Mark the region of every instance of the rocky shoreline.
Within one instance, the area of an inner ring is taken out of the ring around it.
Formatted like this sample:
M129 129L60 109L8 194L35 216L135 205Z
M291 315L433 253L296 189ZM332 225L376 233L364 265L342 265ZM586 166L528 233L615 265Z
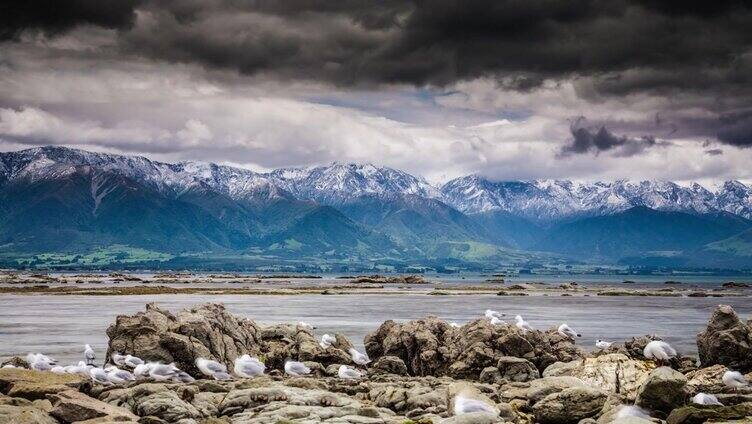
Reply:
M151 361L173 364L197 379L189 383L141 379L123 384L104 386L79 375L28 370L25 359L13 358L0 369L0 423L136 422L153 424L164 423L274 423L299 422L364 423L489 423L493 422L542 423L749 422L752 416L752 388L727 388L721 380L728 368L749 374L752 370L752 322L743 322L729 306L719 306L710 317L707 328L697 336L699 359L679 355L661 364L644 357L644 348L655 336L638 337L591 352L583 351L572 338L559 334L556 329L523 331L513 325L495 325L483 318L458 326L432 317L406 322L386 321L363 340L371 362L364 367L353 362L350 340L338 333L331 344L322 347L309 326L284 324L267 326L228 313L223 305L210 303L173 313L152 304L133 316L119 316L108 329L108 359L114 354L129 354ZM244 353L256 356L265 362L267 374L256 378L221 381L206 379L196 365L196 358L211 358L231 368L235 359ZM490 406L494 412L455 413L458 400L467 398ZM282 371L288 359L303 361L312 371L310 376L290 377ZM361 369L366 375L358 380L337 378L340 365ZM699 405L689 400L698 393L713 394L723 405Z
M0 294L29 295L43 294L48 295L168 295L177 294L200 295L288 295L381 294L449 296L474 295L571 297L605 297L624 296L659 297L752 297L752 288L749 284L730 281L716 285L692 285L670 280L661 285L646 287L635 286L634 282L626 280L622 283L605 284L579 284L575 281L564 283L547 283L529 282L507 283L499 278L472 283L432 281L417 275L372 276L345 276L325 279L320 276L212 274L203 275L170 273L147 275L119 273L99 274L95 273L54 275L0 271Z

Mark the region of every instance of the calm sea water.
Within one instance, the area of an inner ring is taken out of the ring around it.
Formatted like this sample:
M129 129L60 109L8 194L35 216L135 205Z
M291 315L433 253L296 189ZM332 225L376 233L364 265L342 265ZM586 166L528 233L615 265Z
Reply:
M92 344L101 358L106 350L107 340L105 331L118 314L131 314L143 310L146 303L152 301L171 311L206 302L223 302L231 312L253 319L263 324L305 321L317 326L316 335L328 332L342 332L361 347L365 335L374 330L386 319L409 320L432 314L461 324L481 316L486 308L501 310L510 320L519 313L536 328L545 329L566 322L584 336L577 342L590 349L596 339L616 341L643 334L659 334L686 355L696 353L695 336L705 325L714 307L720 303L731 304L744 319L752 313L752 303L748 298L595 297L502 297L491 295L440 296L404 294L399 295L259 296L197 295L125 296L60 296L38 295L31 296L11 295L0 296L0 358L31 352L44 352L67 364L80 360L84 343Z

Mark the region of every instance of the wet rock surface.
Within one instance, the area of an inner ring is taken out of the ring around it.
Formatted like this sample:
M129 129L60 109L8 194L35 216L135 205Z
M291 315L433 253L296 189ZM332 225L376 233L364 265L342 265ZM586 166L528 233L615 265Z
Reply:
M520 331L514 326L492 325L486 320L477 320L458 328L432 317L404 323L386 322L364 340L372 362L358 368L366 374L360 379L338 379L339 365L354 366L348 350L353 344L340 334L329 348L320 346L311 329L293 325L263 326L227 313L221 305L207 304L172 314L153 305L135 316L119 317L109 331L111 352L141 355L144 359L172 362L199 377L191 362L197 357L208 357L231 366L234 359L245 352L264 359L268 374L251 379L213 380L200 378L191 383L159 382L146 378L120 385L102 386L76 375L64 375L13 368L0 369L0 423L75 423L137 422L146 424L311 423L535 423L644 423L662 420L669 423L731 422L752 417L752 389L729 389L720 380L728 366L719 364L697 369L686 366L660 366L642 357L641 350L654 336L637 337L613 348L585 353L570 340L551 331ZM699 340L729 340L722 333L730 329L736 343L742 330L733 314L719 307ZM306 377L287 377L282 370L286 358L302 360L314 371ZM699 392L715 394L724 406L691 405L689 398ZM456 406L460 394L483 407L465 411ZM706 350L708 363L734 358L736 354L717 357ZM623 414L639 406L649 418Z

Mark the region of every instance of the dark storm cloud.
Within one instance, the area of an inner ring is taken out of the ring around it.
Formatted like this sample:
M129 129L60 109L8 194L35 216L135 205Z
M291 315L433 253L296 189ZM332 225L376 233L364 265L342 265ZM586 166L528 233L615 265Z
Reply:
M110 28L126 28L133 22L135 8L142 2L139 0L24 0L20 1L7 1L0 5L0 40L15 39L23 30L36 29L41 30L49 35L57 34L83 24L90 24Z
M752 111L746 111L741 113L725 115L720 118L720 127L718 130L718 139L724 143L746 148L752 147Z
M55 35L82 24L118 29L114 54L162 62L196 64L210 70L230 70L246 75L283 80L304 80L344 87L377 87L387 84L442 87L484 76L498 81L499 87L524 92L538 90L545 81L575 81L579 96L595 104L606 98L648 95L673 99L672 110L642 111L647 114L662 113L673 128L667 137L713 137L726 144L750 147L750 118L738 114L752 107L752 3L743 1L671 2L655 0L486 0L400 1L336 0L36 0L0 5L0 40L16 39L25 29ZM585 151L616 149L628 153L628 146L652 146L648 141L623 140L604 129L603 146L618 146L603 149L596 142L598 130ZM707 112L688 117L671 111L691 109ZM608 128L622 132L617 123L609 123ZM568 147L574 154L578 149L576 142Z
M684 85L695 82L711 69L731 70L739 56L750 50L752 43L752 13L744 1L723 1L700 4L635 0L505 0L388 1L264 0L251 1L231 0L145 0L139 9L150 14L152 22L122 33L123 44L132 53L169 61L198 63L211 68L233 69L245 74L274 73L281 77L321 80L339 85L395 83L441 85L482 76L508 77L524 90L534 87L545 78L567 78L573 76L597 76L629 69L641 69L654 74L641 82L646 85ZM4 37L11 36L26 28L38 28L53 33L84 23L114 28L128 27L139 0L115 1L78 0L17 2L2 13ZM640 89L639 80L636 87L618 84L620 89ZM672 78L672 70L680 70L682 78Z
M561 155L565 156L573 154L593 153L597 154L606 151L612 151L618 156L628 157L641 153L647 149L655 146L666 145L666 143L657 141L653 136L645 136L637 138L622 135L622 136L611 133L604 125L597 128L589 128L582 125L584 118L579 118L573 123L570 128L572 136L572 141L561 149Z

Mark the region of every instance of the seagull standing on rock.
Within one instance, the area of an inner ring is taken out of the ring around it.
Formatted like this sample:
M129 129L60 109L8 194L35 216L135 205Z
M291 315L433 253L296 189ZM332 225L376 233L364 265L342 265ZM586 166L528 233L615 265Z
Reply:
M715 405L724 406L720 401L718 401L717 397L711 394L699 393L692 397L692 402L696 404L705 405Z
M609 342L598 339L595 344L596 347L600 349L607 349L612 346L613 342Z
M328 334L324 334L321 339L320 346L325 349L329 348L329 347L335 343L336 343L336 337L332 336Z
M532 331L534 330L532 326L527 322L519 315L516 315L515 319L516 323L515 324L517 328L521 330L523 334L527 332L528 331Z
M284 369L286 374L292 376L298 377L310 374L311 369L301 362L289 360L285 362Z
M353 361L354 362L359 365L366 365L371 362L371 361L367 354L361 353L356 350L356 349L351 347L348 351L350 354Z
M258 376L263 375L266 367L258 358L252 357L247 354L245 354L235 359L234 364L234 373L242 378L252 378Z
M645 347L643 351L644 356L649 359L653 359L659 362L668 362L672 358L677 357L677 353L668 343L659 340L655 340L648 343Z
M565 323L562 323L558 328L558 333L563 336L566 337L573 339L576 337L581 337L581 334L580 334L575 331Z
M728 370L723 374L722 379L724 385L735 390L740 388L745 387L749 384L748 383L744 376L740 372Z
M95 353L91 346L87 343L84 348L84 359L87 365L93 365L94 362L96 357Z
M358 379L362 378L363 374L359 371L345 365L341 365L338 369L338 377L342 379Z

